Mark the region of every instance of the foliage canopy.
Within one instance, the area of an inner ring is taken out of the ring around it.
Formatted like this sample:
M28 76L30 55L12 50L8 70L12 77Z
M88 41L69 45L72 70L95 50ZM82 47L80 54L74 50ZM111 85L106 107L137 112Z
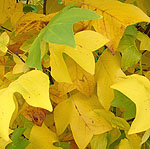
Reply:
M150 149L150 127L149 123L150 117L150 14L150 0L80 0L78 1L72 0L0 0L0 148L19 149L85 149L113 149L115 148Z

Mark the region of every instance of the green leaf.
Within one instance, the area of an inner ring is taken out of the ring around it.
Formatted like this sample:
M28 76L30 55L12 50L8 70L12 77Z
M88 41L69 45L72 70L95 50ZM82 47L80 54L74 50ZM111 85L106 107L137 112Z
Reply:
M124 71L127 70L128 67L132 67L134 65L138 63L138 61L140 61L142 55L141 54L138 50L136 46L134 37L129 35L124 35L120 42L120 43L117 50L121 52L122 56L122 68Z
M23 123L25 129L24 133L25 137L29 138L30 137L30 133L32 129L32 128L34 125L32 122L27 119L21 114L19 116L21 120Z
M102 133L104 134L96 135L92 138L90 145L91 143L91 149L106 149L107 145L107 133Z
M126 120L134 118L136 113L136 107L134 103L126 96L120 92L116 90L114 90L114 95L115 95L114 99L111 103L111 106L118 107L126 108L125 109L124 117Z
M8 144L6 148L9 149L25 149L30 143L27 139L22 136L25 130L25 128L16 128L13 133L11 137L11 139L13 142L9 144Z
M150 138L142 145L141 149L150 149Z
M38 36L34 41L31 47L30 48L29 55L27 59L26 63L29 67L36 68L41 70L42 69L41 62L41 55L40 44L42 40L45 40L47 42L52 43L66 45L75 48L76 46L74 38L73 29L73 24L79 21L87 20L91 20L100 18L101 16L92 11L87 9L77 8L70 6L66 6L64 9L54 16L45 28L43 28Z
M29 12L33 12L37 13L38 11L37 12L37 7L35 5L29 4L24 4L23 7L23 12L25 13Z
M134 25L131 25L127 27L124 34L126 35L137 36L137 32L138 34L137 29Z

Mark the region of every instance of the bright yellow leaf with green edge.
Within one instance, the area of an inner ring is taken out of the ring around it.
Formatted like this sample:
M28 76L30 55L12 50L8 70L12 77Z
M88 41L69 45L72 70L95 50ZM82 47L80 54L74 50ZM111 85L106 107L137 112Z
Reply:
M7 33L5 32L3 32L0 36L0 56L4 56L6 54L7 50L8 50L7 45L9 41L9 37Z
M128 133L128 134L132 134L141 132L146 130L150 128L149 122L150 120L150 115L149 117L150 111L150 82L146 77L135 74L134 75L128 76L124 79L111 86L111 88L115 89L119 91L125 95L133 101L136 105L136 116L134 120Z
M67 57L65 60L70 76L73 83L73 84L66 83L60 82L58 84L58 88L60 92L60 95L64 95L73 90L76 89L85 95L89 97L93 94L95 86L95 80L94 75L92 75L81 68L78 64L74 62L71 58Z
M51 53L50 57L51 73L55 80L59 82L63 82L72 83L68 70L63 58L62 54L64 53L71 57L74 61L78 64L86 71L92 74L93 75L95 71L95 62L94 57L92 53L92 51L94 51L105 45L109 40L102 35L96 32L89 30L84 30L86 31L79 32L75 35L76 47L78 48L73 48L61 45L50 44L50 53Z
M120 79L125 76L125 75L121 69L121 58L119 54L114 55L114 56L107 50L106 49L100 57L96 64L96 74L97 90L97 94L100 102L106 110L109 110L110 106L110 102L113 100L114 96L113 89L110 88L111 85Z
M16 0L0 0L0 19L1 17L0 21L0 25L1 25L6 21L8 20L8 17L9 19L15 10L16 4Z
M93 25L96 31L99 32L109 39L110 39L110 41L107 45L106 43L107 46L113 53L116 52L119 42L122 37L127 26L133 24L140 22L150 22L150 18L141 10L137 7L133 5L124 3L118 1L112 0L106 1L94 0L84 0L83 5L84 8L88 8L92 10L93 10L97 11L95 12L103 16L103 18L99 20L94 20L93 23L94 21Z
M5 140L9 140L8 132L11 119L13 114L15 110L15 104L14 100L13 95L15 92L19 92L24 98L29 105L37 107L43 108L49 111L52 111L52 106L50 102L49 95L49 79L47 75L42 72L38 70L33 70L21 76L15 81L11 83L8 87L0 90L0 102L1 100L0 109L1 109L0 114L0 120L1 118L0 125L0 137L1 137Z
M57 132L62 133L66 128L69 123L71 123L70 124L74 139L79 148L84 149L89 143L93 136L94 135L101 134L106 132L112 129L111 125L105 120L105 118L98 115L93 111L93 109L100 108L102 108L98 101L97 97L98 96L94 95L90 98L88 98L80 93L78 93L76 94L71 96L68 100L64 101L61 103L59 103L55 109L54 116L54 118L56 125ZM69 117L68 115L69 113Z
M140 42L141 40L140 46L140 50L145 50L150 51L150 39L146 34L139 32L138 31L137 38Z
M58 139L55 133L46 127L46 126L43 122L43 125L41 127L34 125L32 128L30 135L29 141L32 142L25 148L28 149L63 149L60 147L56 147L52 144L55 142L58 142Z

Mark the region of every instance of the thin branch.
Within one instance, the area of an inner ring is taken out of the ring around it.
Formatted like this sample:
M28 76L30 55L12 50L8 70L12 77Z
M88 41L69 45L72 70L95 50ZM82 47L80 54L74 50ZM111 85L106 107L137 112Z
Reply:
M12 31L2 26L0 26L1 28L10 32L12 32Z
M20 0L16 0L16 3L20 2L18 1Z
M29 2L29 0L27 0L26 3L27 5Z
M43 14L47 15L46 14L46 6L47 0L44 0L43 9Z

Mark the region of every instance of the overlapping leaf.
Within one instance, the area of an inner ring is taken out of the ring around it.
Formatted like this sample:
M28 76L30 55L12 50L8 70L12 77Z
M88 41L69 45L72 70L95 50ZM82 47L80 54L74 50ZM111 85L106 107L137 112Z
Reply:
M140 46L140 50L145 50L150 51L150 39L146 34L139 32L138 33L137 38L140 42L141 40Z
M127 97L123 94L118 91L114 90L115 99L114 97L114 99L111 103L112 106L117 107L121 107L125 108L124 118L127 119L125 120L131 119L135 117L136 109L135 104Z
M90 97L93 93L95 86L95 80L94 75L92 75L85 71L70 58L68 57L65 61L67 65L68 70L72 81L73 83L74 84L64 83L59 82L58 85L58 89L60 92L61 97L63 95L64 95L73 90L76 89L87 96Z
M110 87L113 83L125 76L125 75L121 69L120 62L120 56L117 54L114 56L108 51L107 50L103 52L103 53L100 57L96 65L96 75L97 89L97 93L99 100L106 110L109 110L110 106L110 102L113 100L114 96L113 91Z
M0 137L1 137L6 140L9 140L8 134L9 126L12 115L15 110L15 104L14 100L13 95L15 92L19 92L24 98L28 104L36 107L40 107L50 111L52 111L52 107L49 98L49 80L47 76L43 73L42 72L37 70L33 70L23 75L17 79L17 80L10 84L8 88L1 89L0 92L0 97L1 101L0 108L1 109L0 116L1 121L0 122Z
M101 33L109 39L110 39L110 41L107 45L110 50L114 53L116 50L118 46L120 40L127 26L133 24L144 21L146 22L150 22L150 18L143 12L137 7L133 5L129 4L122 3L118 1L114 0L104 1L94 0L96 1L88 0L84 0L83 5L83 7L88 8L94 10L99 14L103 16L104 17L100 20L94 21L94 23L93 25L96 30L97 31Z
M111 125L102 117L97 115L93 110L95 108L101 107L97 100L97 98L94 94L91 98L86 98L86 97L79 93L77 94L72 96L67 100L61 103L55 108L54 115L55 124L56 124L57 133L60 134L65 130L68 125L69 124L70 124L74 139L77 144L79 148L84 148L87 146L91 139L93 135L101 134L108 131L112 129Z
M63 149L60 147L56 147L52 144L55 142L58 142L58 138L57 138L56 134L49 129L47 127L44 123L42 126L43 127L41 127L34 125L31 131L30 137L29 141L32 142L25 148L29 149L33 149L35 148L42 149Z
M133 101L136 105L136 116L134 121L133 122L129 131L129 134L132 134L144 131L150 128L149 122L150 116L149 118L150 108L150 83L148 79L146 77L134 74L134 75L129 76L125 79L113 85L112 84L112 88L117 90L123 93L124 94Z
M45 28L41 30L40 34L38 36L35 40L30 48L30 50L28 58L26 62L26 63L28 66L36 68L41 69L41 57L40 44L42 40L44 40L48 42L53 43L65 45L67 45L75 48L76 47L74 38L73 33L73 24L79 21L84 20L91 20L100 18L100 15L99 15L94 12L87 9L75 8L71 7L72 5L66 7L52 18L51 20Z
M94 57L92 53L92 51L94 51L106 44L109 40L100 34L93 31L87 30L88 31L83 31L78 33L75 35L76 47L75 49L73 48L61 45L55 45L49 44L51 45L50 52L51 53L50 58L51 71L52 75L56 81L61 82L63 82L72 83L71 79L62 55L64 53L71 57L75 62L81 66L84 70L93 75L95 71L95 62Z
M125 35L121 40L117 50L121 52L122 54L122 67L124 71L129 67L131 67L136 64L141 60L141 56L142 56L140 52L138 50L136 46L135 40L134 37L127 35Z
M9 41L9 37L7 33L5 32L3 32L0 36L0 56L4 56L6 54L7 50L8 50L7 45Z

